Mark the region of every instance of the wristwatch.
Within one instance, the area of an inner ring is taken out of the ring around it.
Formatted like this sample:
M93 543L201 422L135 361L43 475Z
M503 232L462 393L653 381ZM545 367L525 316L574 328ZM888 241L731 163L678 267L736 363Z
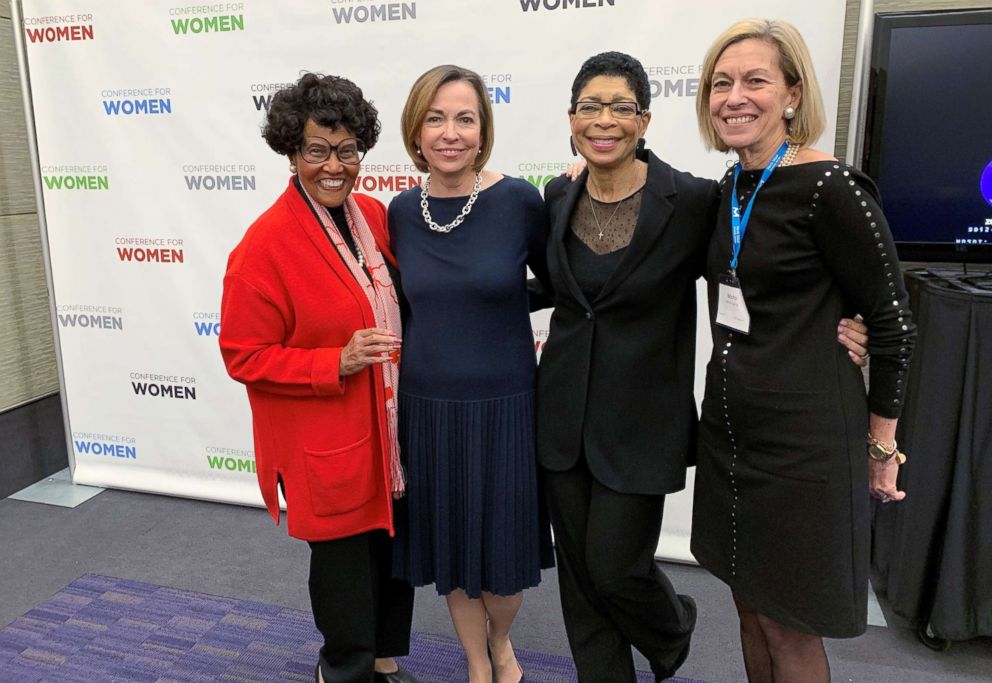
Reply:
M906 462L906 455L897 449L897 444L894 440L891 445L885 443L881 441L869 434L866 440L868 447L868 453L869 457L878 462L887 462L895 457L898 466Z

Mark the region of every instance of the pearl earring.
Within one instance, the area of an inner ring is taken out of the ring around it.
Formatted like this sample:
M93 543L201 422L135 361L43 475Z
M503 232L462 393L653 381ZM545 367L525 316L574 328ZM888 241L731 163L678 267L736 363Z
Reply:
M297 169L296 165L291 163L289 167L291 173L295 174L297 173Z
M790 105L785 108L783 116L786 120L791 120L795 117L796 111L793 106Z

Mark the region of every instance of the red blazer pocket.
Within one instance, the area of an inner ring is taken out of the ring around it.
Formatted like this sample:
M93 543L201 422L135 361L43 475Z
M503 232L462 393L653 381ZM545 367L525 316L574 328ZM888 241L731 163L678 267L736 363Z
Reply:
M325 451L316 451L304 447L313 512L316 516L329 516L341 514L357 509L369 501L376 494L376 483L373 473L375 466L374 451L370 433L357 442L341 448Z

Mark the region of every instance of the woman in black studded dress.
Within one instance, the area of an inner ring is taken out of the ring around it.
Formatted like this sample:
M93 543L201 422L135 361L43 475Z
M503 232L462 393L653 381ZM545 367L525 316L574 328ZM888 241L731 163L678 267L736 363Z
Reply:
M718 224L709 247L707 269L714 350L708 366L695 487L692 550L700 564L731 586L739 612L745 664L750 681L828 681L829 671L821 637L854 637L866 629L869 547L870 495L884 503L902 499L895 478L902 455L895 449L895 427L903 402L904 381L915 334L894 246L873 183L860 172L809 146L824 129L823 107L806 46L795 28L781 21L744 20L720 35L706 56L696 111L707 146L738 153L740 161L725 177ZM861 373L831 339L838 318L862 313L870 334L870 392L866 393Z

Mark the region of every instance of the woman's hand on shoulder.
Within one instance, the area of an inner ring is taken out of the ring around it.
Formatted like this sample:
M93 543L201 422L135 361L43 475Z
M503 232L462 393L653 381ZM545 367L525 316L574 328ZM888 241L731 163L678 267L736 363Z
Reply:
M356 373L371 365L388 362L401 346L401 341L392 331L382 328L369 328L358 330L354 333L346 346L342 350L339 362L339 374L342 378Z
M584 159L580 158L579 160L570 165L562 175L568 176L569 180L575 182L585 169L587 164Z

